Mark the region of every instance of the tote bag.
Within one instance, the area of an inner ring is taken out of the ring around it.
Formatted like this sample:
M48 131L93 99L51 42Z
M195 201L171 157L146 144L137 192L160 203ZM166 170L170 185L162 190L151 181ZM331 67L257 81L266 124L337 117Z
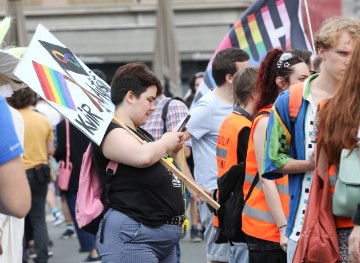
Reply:
M341 153L340 164L338 174L337 173L338 178L336 182L335 187L333 198L333 204L332 206L334 215L338 216L351 218L355 211L358 203L360 199L360 171L359 142L357 146L351 151L348 149L343 149Z
M317 168L316 168L313 176L313 180L303 226L302 233L298 242L293 261L294 263L305 262L313 263L317 262L332 263L342 262L339 252L338 242L334 217L332 213L332 198L330 190L329 174L326 173L323 180L319 177ZM317 161L320 158L317 155ZM322 161L328 161L326 160L319 160Z
M58 171L59 175L57 183L58 186L61 190L66 191L68 190L69 183L72 170L72 164L70 161L70 138L69 125L69 121L65 119L66 131L66 162L62 161L60 161L60 165Z

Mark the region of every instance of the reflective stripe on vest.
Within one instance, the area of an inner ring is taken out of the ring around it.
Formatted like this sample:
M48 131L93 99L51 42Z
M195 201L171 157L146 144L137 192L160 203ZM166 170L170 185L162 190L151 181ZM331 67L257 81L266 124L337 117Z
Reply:
M226 159L227 155L227 151L226 149L222 149L217 147L216 150L216 156L218 156L218 157Z
M274 242L280 242L280 234L277 226L275 223L267 204L264 192L263 193L261 182L259 182L254 189L250 197L244 207L242 218L243 230L245 233L256 238ZM258 170L256 160L254 144L254 131L258 122L264 115L255 117L250 134L246 163L246 172L244 186L244 196L246 196ZM274 181L278 190L282 207L283 207L285 216L288 216L289 206L289 197L288 192L287 175L282 178ZM265 111L270 112L270 108L266 108L259 111Z
M243 213L249 217L266 222L270 223L275 224L275 223L272 216L270 212L267 212L259 209L253 208L246 204L245 205L243 211Z

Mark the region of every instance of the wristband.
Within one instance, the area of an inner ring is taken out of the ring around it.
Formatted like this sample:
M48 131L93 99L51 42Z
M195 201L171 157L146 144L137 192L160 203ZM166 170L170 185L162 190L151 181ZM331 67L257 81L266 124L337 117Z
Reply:
M286 224L284 225L283 225L277 228L279 229L279 230L287 226L287 224Z

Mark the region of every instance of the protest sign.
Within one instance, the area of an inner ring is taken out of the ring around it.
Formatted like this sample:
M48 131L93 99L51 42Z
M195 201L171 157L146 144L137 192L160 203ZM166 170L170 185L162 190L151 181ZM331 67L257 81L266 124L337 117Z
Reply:
M113 113L115 108L110 99L110 88L107 83L96 75L79 59L44 27L39 25L25 54L14 71L15 75L24 82L42 98L57 110L74 125L99 146L106 130L113 117Z

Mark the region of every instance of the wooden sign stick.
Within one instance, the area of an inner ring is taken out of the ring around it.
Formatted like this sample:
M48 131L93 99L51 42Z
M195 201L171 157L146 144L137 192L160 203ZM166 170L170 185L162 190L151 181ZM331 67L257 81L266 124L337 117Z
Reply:
M171 163L165 160L164 156L159 162L163 165L170 171L178 177L181 181L185 183L185 185L193 190L203 199L211 206L215 209L218 210L220 206L218 203L202 190L195 182L191 181L181 172ZM144 144L145 142L139 137L130 129L118 118L117 117L113 117L113 122L114 122L123 128L136 138L140 143Z

